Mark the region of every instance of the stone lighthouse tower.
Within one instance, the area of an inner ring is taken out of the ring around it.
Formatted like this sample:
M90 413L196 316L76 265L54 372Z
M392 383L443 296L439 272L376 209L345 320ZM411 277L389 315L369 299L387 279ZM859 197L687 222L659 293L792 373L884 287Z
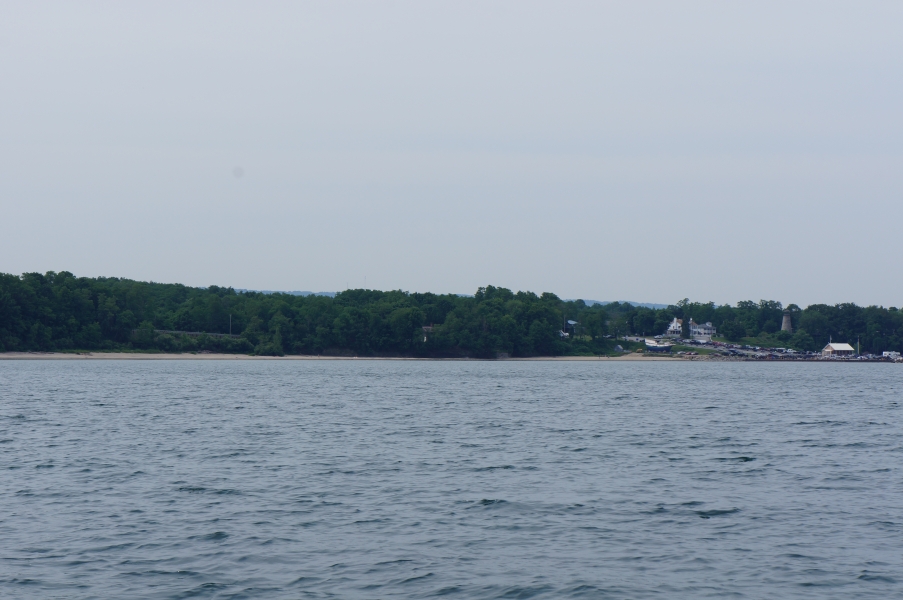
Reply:
M783 313L783 318L782 322L781 331L786 331L792 333L792 324L791 315L790 311L785 309Z

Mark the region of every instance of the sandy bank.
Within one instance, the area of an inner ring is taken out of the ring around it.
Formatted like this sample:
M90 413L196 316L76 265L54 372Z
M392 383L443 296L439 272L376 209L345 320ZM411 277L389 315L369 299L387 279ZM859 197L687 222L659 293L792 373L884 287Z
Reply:
M177 354L155 353L86 353L82 354L45 352L0 352L0 360L283 360L389 360L472 361L481 359L444 359L355 357L318 356L314 355L296 355L280 357L275 357L206 353L185 353ZM644 356L636 353L615 357L543 357L499 359L499 362L525 361L672 361L681 359L662 356Z

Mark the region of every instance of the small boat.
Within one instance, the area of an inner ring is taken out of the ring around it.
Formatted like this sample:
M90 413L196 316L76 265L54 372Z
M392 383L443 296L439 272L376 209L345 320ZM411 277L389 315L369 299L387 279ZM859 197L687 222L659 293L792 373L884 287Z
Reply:
M647 351L654 352L661 352L670 353L672 348L673 344L663 341L659 341L652 339L645 338L645 343Z

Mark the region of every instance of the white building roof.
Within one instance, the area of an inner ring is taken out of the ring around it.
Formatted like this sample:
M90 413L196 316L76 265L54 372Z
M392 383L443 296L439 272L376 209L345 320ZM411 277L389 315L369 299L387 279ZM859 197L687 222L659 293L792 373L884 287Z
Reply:
M854 351L854 348L850 345L846 343L830 343L825 346L824 350L831 349L835 351Z

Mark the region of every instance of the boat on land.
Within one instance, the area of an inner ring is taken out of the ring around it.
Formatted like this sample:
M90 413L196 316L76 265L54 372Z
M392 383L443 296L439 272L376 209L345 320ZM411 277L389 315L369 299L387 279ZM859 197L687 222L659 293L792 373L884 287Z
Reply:
M662 352L667 353L671 352L673 344L664 340L660 341L652 339L645 338L646 350L652 352Z

